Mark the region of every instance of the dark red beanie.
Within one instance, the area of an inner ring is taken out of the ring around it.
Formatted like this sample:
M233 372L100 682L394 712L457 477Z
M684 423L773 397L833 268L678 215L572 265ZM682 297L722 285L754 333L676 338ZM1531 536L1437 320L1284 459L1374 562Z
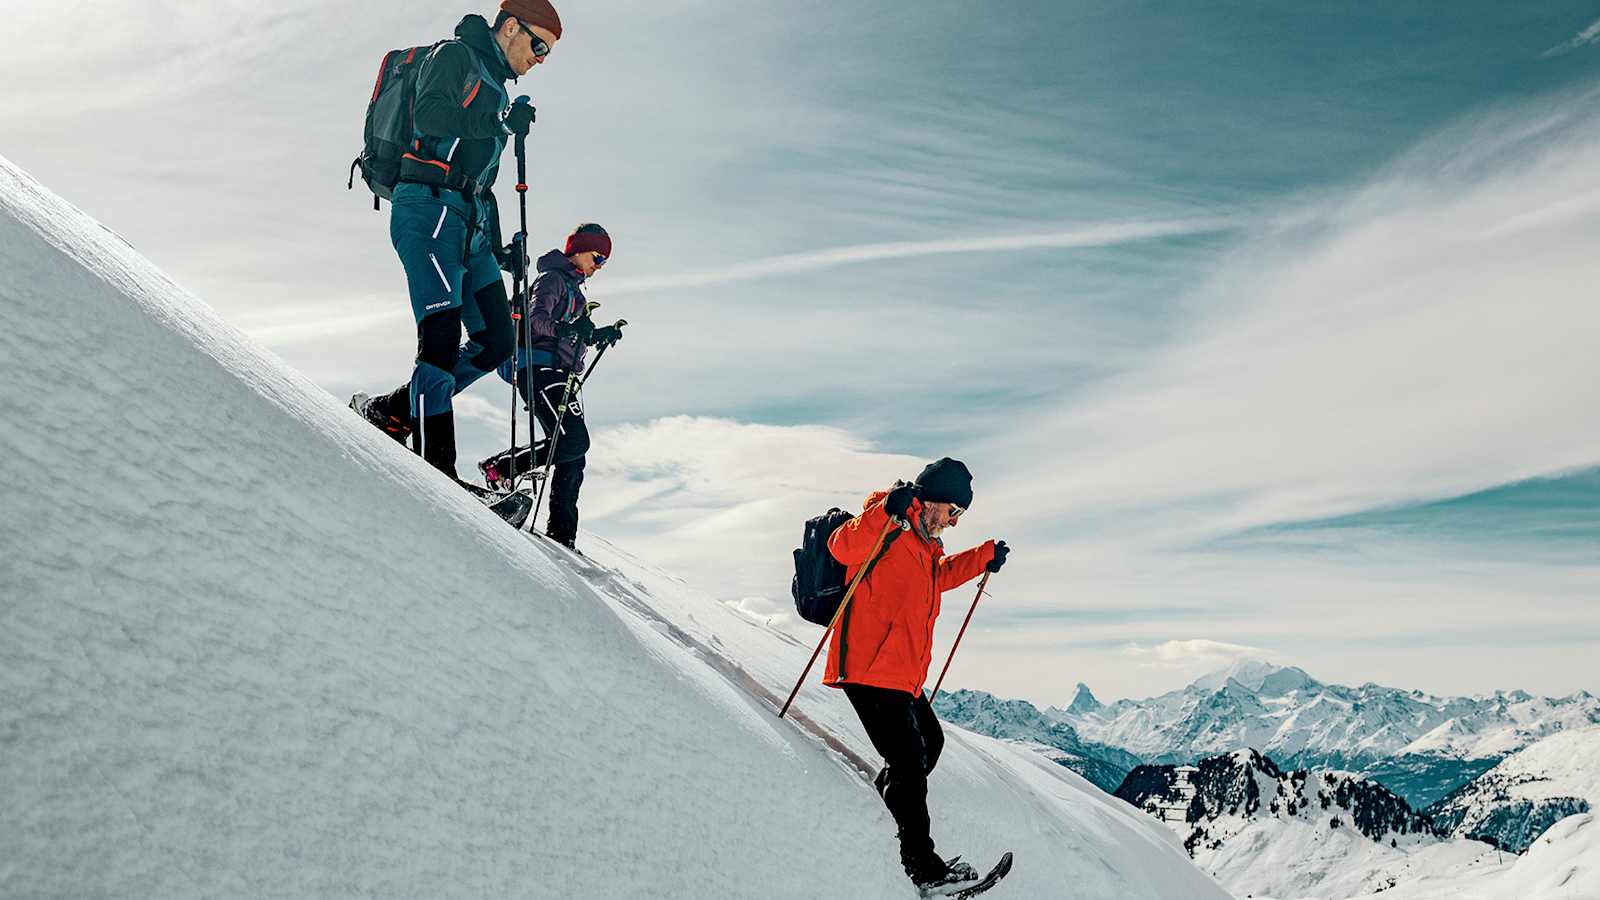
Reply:
M592 223L579 225L567 239L564 252L568 256L590 251L596 252L602 256L611 257L612 245L610 236L602 226Z
M542 27L549 30L558 40L562 34L562 28L558 13L549 0L502 0L499 7L502 11L512 16L525 25Z

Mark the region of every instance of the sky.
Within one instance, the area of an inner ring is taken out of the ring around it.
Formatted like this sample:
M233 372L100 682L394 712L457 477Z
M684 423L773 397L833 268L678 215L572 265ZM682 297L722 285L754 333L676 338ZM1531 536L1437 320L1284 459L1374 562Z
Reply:
M1015 549L974 616L948 684L1063 705L1081 680L1103 699L1158 694L1245 654L1301 666L1324 682L1379 683L1440 693L1600 691L1592 660L1600 653L1600 309L1592 300L1600 269L1600 7L1591 2L1405 4L1033 2L895 4L566 0L563 38L548 61L510 88L539 107L530 145L528 217L535 247L556 246L578 221L605 223L616 250L589 294L631 325L585 392L594 439L582 501L584 525L704 587L716 598L815 638L794 616L786 591L803 520L954 455L975 471L975 504L947 541L952 550L998 536ZM389 389L407 377L416 341L384 213L345 186L376 64L386 50L446 37L466 8L424 4L88 2L73 7L13 0L1 36L0 153L106 224L237 327L338 396ZM509 388L490 377L457 400L463 473L506 442ZM935 669L973 597L971 586L947 595ZM92 364L95 349L66 335L66 358ZM500 191L504 224L515 229L514 193Z

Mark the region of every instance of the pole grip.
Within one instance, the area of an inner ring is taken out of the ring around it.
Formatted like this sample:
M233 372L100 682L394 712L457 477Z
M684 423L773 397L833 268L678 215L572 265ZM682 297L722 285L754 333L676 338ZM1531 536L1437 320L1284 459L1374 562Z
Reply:
M804 669L778 714L779 719L783 718L792 703L832 632L842 617L850 601L857 586L868 569L872 567L892 530L900 525L895 518L890 517L880 534L867 560L858 571L848 587L838 608L813 652Z

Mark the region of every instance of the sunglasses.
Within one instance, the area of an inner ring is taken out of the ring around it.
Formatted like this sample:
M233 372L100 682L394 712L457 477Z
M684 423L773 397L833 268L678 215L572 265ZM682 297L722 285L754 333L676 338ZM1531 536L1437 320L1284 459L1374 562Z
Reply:
M959 518L966 511L964 507L951 503L949 503L950 509L947 517L952 520L952 521Z
M547 43L524 24L519 21L518 24L522 31L526 33L530 38L532 51L535 56L539 58L547 57L551 53L551 48Z
M596 269L603 267L607 261L607 257L601 254L596 253L593 258L593 263Z

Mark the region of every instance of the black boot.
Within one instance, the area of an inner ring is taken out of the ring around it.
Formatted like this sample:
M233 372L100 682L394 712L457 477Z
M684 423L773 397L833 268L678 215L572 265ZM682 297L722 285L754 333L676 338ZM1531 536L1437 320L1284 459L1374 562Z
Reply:
M977 871L969 864L955 857L947 862L935 854L930 853L921 859L906 865L907 872L922 897L942 896L955 893L968 887L979 878Z
M439 414L427 416L420 421L420 435L424 460L454 480L458 480L456 476L456 448L453 413L447 412Z
M391 411L389 395L373 398L364 393L359 392L352 396L349 406L367 421L403 445L409 438L412 432L409 415L395 416ZM405 405L409 405L408 397Z

